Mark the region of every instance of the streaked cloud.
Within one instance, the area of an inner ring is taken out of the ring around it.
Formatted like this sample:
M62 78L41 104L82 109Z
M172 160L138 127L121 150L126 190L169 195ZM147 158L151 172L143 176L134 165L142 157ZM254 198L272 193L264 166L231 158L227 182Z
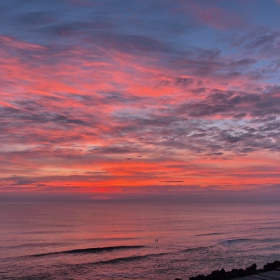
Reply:
M258 22L254 19L253 10L244 15L241 2L227 3L220 1L141 1L124 1L117 3L111 0L101 1L51 1L47 2L11 0L0 4L0 52L2 60L0 66L0 88L1 92L0 109L0 164L2 192L51 193L78 193L103 195L128 193L136 195L146 193L187 193L191 191L204 189L227 190L245 190L252 186L255 191L268 185L275 185L279 180L280 119L279 54L280 37L279 28L270 24L264 27L261 14ZM263 0L258 0L257 5L268 5L271 10L277 7L273 1L269 4ZM246 1L246 5L252 5L250 1Z

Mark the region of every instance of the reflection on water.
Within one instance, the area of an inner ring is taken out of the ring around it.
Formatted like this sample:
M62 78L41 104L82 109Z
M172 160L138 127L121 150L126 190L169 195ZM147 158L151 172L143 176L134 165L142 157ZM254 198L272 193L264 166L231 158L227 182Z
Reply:
M199 273L207 273L215 269L239 267L245 267L255 262L261 266L268 261L272 261L280 257L280 238L279 231L280 225L279 204L218 203L214 204L201 203L197 204L169 203L123 203L107 202L65 203L36 203L26 204L20 203L0 204L0 232L1 236L0 243L1 252L0 277L5 276L15 277L24 276L36 279L64 279L68 277L75 279L105 279L171 279L178 277L186 278L191 275Z

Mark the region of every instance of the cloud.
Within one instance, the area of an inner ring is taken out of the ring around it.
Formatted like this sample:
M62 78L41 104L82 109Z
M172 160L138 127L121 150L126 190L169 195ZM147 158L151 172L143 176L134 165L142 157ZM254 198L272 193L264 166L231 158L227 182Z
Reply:
M192 7L196 16L203 22L208 25L220 30L224 30L234 28L239 28L243 26L244 26L244 22L241 17L237 14L226 10L219 7L211 6L205 9L201 9L201 6L198 5L193 2Z
M280 43L280 33L276 30L266 27L260 27L240 34L239 35L235 34L230 40L233 46L238 47L245 52L252 55L256 54L261 55L262 58L266 58L277 57L279 56L277 49ZM256 58L260 58L257 55Z
M230 186L234 189L256 184L275 184L278 179L277 170L280 139L280 92L278 84L279 56L279 33L277 28L252 26L235 14L229 15L229 6L225 3L217 5L215 1L202 1L196 2L151 0L140 4L136 1L125 1L116 5L114 1L62 1L54 7L37 2L22 1L17 7L17 0L0 4L0 52L2 59L0 67L1 78L0 123L0 169L6 190L24 191L67 192L108 193L112 190L113 194L150 192L150 188L159 193L187 192L205 187L212 190ZM243 169L235 169L239 164L244 164ZM264 174L262 167L270 172Z

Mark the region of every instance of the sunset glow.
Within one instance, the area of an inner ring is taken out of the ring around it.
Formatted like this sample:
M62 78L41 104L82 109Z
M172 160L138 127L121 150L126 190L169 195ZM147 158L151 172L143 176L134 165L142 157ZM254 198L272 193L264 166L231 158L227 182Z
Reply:
M79 196L89 199L166 195L178 195L203 192L250 191L254 193L274 193L280 186L280 88L279 84L280 52L280 2L272 0L214 1L210 0L188 1L175 0L123 1L104 0L22 1L9 0L0 2L0 75L0 138L0 196Z

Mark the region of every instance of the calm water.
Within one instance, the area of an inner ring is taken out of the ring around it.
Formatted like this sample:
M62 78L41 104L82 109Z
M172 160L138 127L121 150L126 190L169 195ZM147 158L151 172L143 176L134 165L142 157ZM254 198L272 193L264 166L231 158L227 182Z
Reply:
M245 267L255 262L259 267L269 261L280 260L280 205L275 203L241 203L213 204L139 203L94 202L90 203L62 203L0 204L0 279L155 279L174 279L178 277L186 280L190 276L202 273L208 273L215 269Z

